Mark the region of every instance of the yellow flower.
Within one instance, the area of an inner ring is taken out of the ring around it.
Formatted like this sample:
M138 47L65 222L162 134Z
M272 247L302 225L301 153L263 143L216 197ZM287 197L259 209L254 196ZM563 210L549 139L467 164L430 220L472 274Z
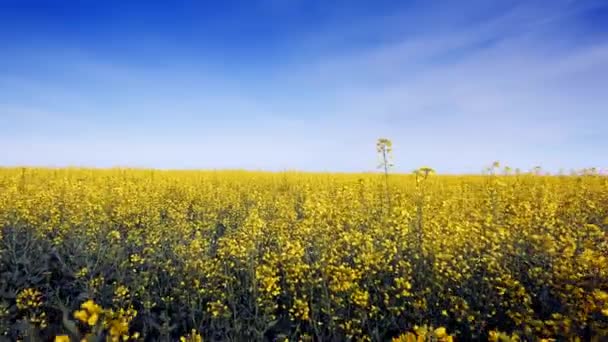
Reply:
M42 297L42 293L36 289L30 288L26 288L17 295L16 301L16 305L18 309L23 310L39 308L43 304Z
M434 334L435 334L437 338L443 338L447 336L447 333L446 328L442 327L440 327L434 330Z
M95 326L97 324L99 317L100 316L96 313L92 313L87 322L90 326Z
M85 267L81 268L76 274L76 277L80 278L86 276L88 273L89 272L87 267Z
M417 339L415 334L411 332L408 332L392 339L392 342L417 342Z
M604 291L599 290L595 290L593 293L593 294L596 299L596 300L603 301L608 301L608 293Z
M191 334L185 336L181 336L179 340L181 342L203 342L202 336L194 329L192 329Z
M521 341L513 329L535 341L558 334L573 342L582 327L601 337L608 314L608 288L600 281L590 289L589 280L608 278L605 238L608 183L605 176L545 177L522 174L503 176L496 163L488 176L432 176L430 168L419 168L416 175L391 175L390 180L376 175L308 175L231 172L159 172L131 170L84 170L0 169L0 227L13 227L0 230L0 241L20 241L25 234L33 250L49 251L44 243L46 236L60 259L70 260L79 282L95 300L104 298L107 310L86 297L69 315L85 333L108 335L108 341L131 340L142 323L132 305L155 315L178 304L184 314L216 318L218 324L229 317L245 325L250 301L261 319L272 321L293 320L292 329L300 323L317 328L330 339L368 340L368 321L391 327L393 316L402 342L426 341L449 342L454 338L439 322L452 317L463 326L463 340L471 339L469 331L498 329L481 335L490 341ZM0 320L13 322L15 317L52 332L50 340L63 331L59 320L45 317L48 278L39 280L28 279L10 291L12 299L0 301ZM536 311L541 288L549 292L560 313L541 319ZM191 342L199 336L176 317L164 317L177 325L174 339ZM68 256L75 246L92 252L72 260ZM486 295L473 292L471 279L478 279ZM411 330L413 324L428 324L421 328ZM286 331L290 336L298 336L298 331ZM115 262L120 272L110 266Z
M86 310L90 313L92 314L95 313L100 313L102 312L102 308L99 305L95 304L93 300L88 300L82 304L81 307L81 308Z
M67 335L59 335L55 337L54 341L57 342L70 342L70 337Z
M87 311L83 310L78 310L74 313L74 317L83 323L88 321L89 317Z

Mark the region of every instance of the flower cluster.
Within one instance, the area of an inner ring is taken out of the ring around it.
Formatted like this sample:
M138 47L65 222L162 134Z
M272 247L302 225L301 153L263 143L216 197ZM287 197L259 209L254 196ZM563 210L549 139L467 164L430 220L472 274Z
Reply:
M608 338L608 177L592 172L547 177L538 170L527 174L494 164L486 174L477 176L439 176L426 166L409 175L276 173L233 171L187 171L0 168L0 333L15 341L27 334L46 340L62 341L88 339L117 340L283 340L432 341L471 340L511 341L524 340L604 340Z
M48 324L48 320L46 314L43 310L42 306L44 305L43 296L39 290L32 288L27 288L19 292L16 298L16 306L20 312L22 312L26 322L36 327L44 329Z
M115 310L103 308L92 300L88 300L81 304L81 309L74 312L73 316L78 321L87 326L88 330L92 332L92 336L98 335L102 332L107 332L107 342L127 341L131 339L136 340L140 336L136 331L133 335L129 335L129 326L131 322L137 315L137 311L132 308ZM125 292L121 286L116 292L124 294Z

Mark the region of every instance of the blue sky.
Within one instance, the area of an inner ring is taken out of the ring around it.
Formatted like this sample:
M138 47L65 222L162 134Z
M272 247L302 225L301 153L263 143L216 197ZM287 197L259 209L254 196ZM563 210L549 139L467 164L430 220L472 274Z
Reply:
M56 1L0 0L0 165L190 168L294 169L316 171L368 171L376 168L375 139L386 136L394 141L396 171L406 172L426 164L442 172L477 172L495 160L527 170L538 164L549 170L608 166L608 2L602 0L500 1L373 1L273 0L251 1Z

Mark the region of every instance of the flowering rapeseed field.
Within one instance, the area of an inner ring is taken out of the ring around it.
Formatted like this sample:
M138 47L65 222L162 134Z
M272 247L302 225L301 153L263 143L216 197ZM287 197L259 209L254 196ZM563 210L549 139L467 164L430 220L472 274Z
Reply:
M381 175L130 170L46 169L0 169L0 335L9 340L97 341L102 340L244 341L255 340L323 341L346 340L379 341L528 340L606 340L608 336L608 177L594 175L558 176L488 174L484 176L391 175L387 186Z

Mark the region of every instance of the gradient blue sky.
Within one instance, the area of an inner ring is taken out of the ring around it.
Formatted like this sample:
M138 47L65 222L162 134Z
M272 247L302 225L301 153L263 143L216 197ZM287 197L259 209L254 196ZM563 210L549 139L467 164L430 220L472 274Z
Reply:
M190 168L298 169L320 171L367 171L376 168L375 139L386 136L394 141L396 171L408 171L424 164L442 172L477 172L495 160L526 170L538 164L549 170L608 166L608 0L492 1L382 1L330 0L194 1L55 1L0 0L0 165Z

